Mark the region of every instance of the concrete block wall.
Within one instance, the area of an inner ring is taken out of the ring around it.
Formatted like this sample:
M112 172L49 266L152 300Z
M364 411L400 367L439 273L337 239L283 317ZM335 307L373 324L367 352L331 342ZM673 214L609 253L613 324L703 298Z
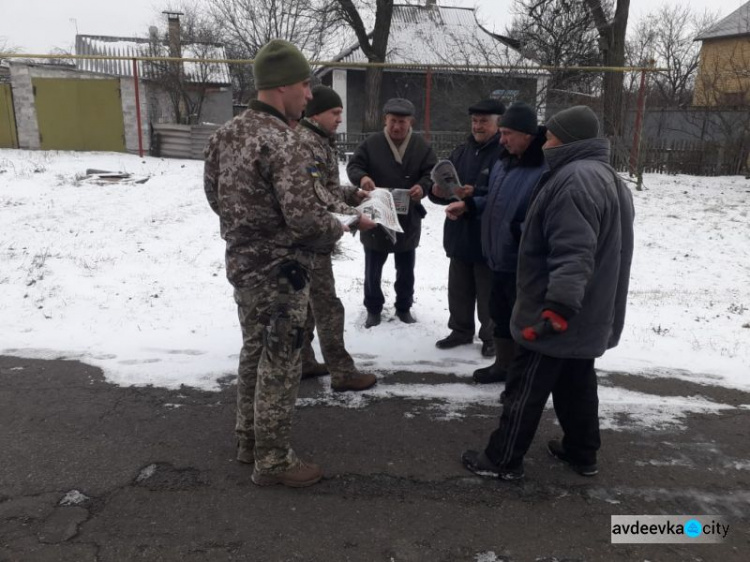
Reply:
M137 114L135 92L135 80L131 78L120 78L121 99L123 115L126 146L127 153L138 153L139 146L138 139ZM150 149L149 121L148 118L148 102L149 96L148 87L140 80L138 85L140 102L141 118L141 133L142 145L145 155Z
M10 68L13 97L19 149L40 149L39 131L33 91L31 68L27 65L23 64L11 64Z

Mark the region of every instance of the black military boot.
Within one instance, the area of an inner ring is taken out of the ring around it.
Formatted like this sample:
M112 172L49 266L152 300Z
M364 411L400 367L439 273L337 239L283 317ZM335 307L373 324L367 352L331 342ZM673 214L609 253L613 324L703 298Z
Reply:
M486 384L506 381L507 371L515 353L515 344L512 339L502 338L493 338L495 346L495 362L491 365L487 367L475 370L472 379L478 384Z

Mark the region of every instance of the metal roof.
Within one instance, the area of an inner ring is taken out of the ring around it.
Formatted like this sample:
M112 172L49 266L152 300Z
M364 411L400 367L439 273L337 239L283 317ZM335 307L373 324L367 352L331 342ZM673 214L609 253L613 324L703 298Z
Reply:
M710 28L705 32L699 35L695 40L699 41L722 38L750 35L750 1L733 12Z
M90 35L76 35L76 55L87 55L129 57L169 57L169 46L162 42L155 43L145 38L130 38ZM209 63L183 62L183 68L186 79L191 82L229 85L231 81L228 63ZM78 69L97 73L121 76L133 76L132 60L76 59L76 65ZM218 59L227 59L223 45L210 43L182 43L181 48L182 58ZM154 65L144 61L138 61L138 73L145 78L153 77L155 73Z
M539 66L534 62L525 58L499 36L491 33L482 27L476 19L476 9L459 7L406 5L394 5L386 63L430 65L439 64L454 64L459 66L510 65L533 67ZM335 57L334 61L357 63L368 62L357 41Z

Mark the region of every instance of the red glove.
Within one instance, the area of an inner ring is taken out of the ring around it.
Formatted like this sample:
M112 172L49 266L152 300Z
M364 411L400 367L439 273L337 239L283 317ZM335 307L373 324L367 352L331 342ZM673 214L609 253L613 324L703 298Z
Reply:
M567 320L553 311L548 309L543 311L542 316L542 321L532 326L524 328L521 333L523 338L528 341L535 341L539 336L564 332L568 327Z

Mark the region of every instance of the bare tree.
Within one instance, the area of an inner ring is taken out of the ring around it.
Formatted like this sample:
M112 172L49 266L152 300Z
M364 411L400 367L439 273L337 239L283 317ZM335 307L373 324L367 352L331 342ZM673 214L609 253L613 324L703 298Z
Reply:
M686 3L662 6L657 12L648 14L639 20L628 42L627 55L630 64L641 65L652 59L659 66L667 69L652 77L649 96L652 102L665 107L676 107L689 105L692 100L695 80L700 58L700 44L693 40L702 31L715 23L717 16L707 13L696 15Z
M342 23L336 12L334 0L210 0L207 9L219 30L229 57L235 59L252 59L263 45L273 39L284 39L292 43L311 59L317 59L324 55L333 55L325 50L336 43L335 38ZM232 70L236 99L244 103L254 92L251 66L233 65Z
M393 12L394 0L375 0L375 20L372 32L368 33L359 10L353 0L336 0L339 8L338 14L355 32L359 45L370 63L381 63L385 62ZM380 98L383 74L383 67L368 67L366 71L365 84L365 109L364 130L369 131L377 130L380 123Z
M234 43L252 58L262 46L272 39L284 39L289 41L310 57L317 58L324 49L328 37L331 33L330 25L335 25L335 19L325 2L313 0L212 0L208 5L208 10L215 19L222 24L224 37L228 43Z
M592 14L580 0L516 0L514 7L515 17L508 33L513 40L517 41L522 52L528 57L544 65L559 67L576 66L594 66L598 61L599 55L597 41L598 36ZM598 75L590 72L574 72L561 70L551 72L549 86L550 90L573 90L585 94L591 94L597 89L600 81Z
M630 0L615 0L614 11L610 5L611 0L584 0L592 15L599 35L599 45L602 65L606 67L624 67L625 59L626 34L629 12ZM604 130L605 134L610 137L616 137L621 134L623 117L622 108L623 86L623 73L618 71L609 71L604 73L603 84L603 108Z
M8 42L7 38L3 36L0 36L0 53L9 54L13 54L18 53L19 49Z
M52 48L49 53L51 55L55 55L55 58L49 58L38 61L46 64L58 66L62 66L75 67L75 59L67 58L72 54L69 49L59 48L61 47ZM63 58L57 58L59 57L65 57Z
M217 63L203 62L188 62L147 61L145 65L147 76L158 85L168 96L174 120L178 123L188 123L200 121L204 101L211 84L220 81L221 66ZM156 57L173 56L184 56L188 58L207 59L216 58L216 52L221 47L219 31L215 24L215 20L201 10L197 3L184 2L176 6L170 6L167 11L181 12L179 45L170 45L169 34L159 34L157 26L152 26L149 36L148 55ZM177 48L181 48L181 53L173 52Z

